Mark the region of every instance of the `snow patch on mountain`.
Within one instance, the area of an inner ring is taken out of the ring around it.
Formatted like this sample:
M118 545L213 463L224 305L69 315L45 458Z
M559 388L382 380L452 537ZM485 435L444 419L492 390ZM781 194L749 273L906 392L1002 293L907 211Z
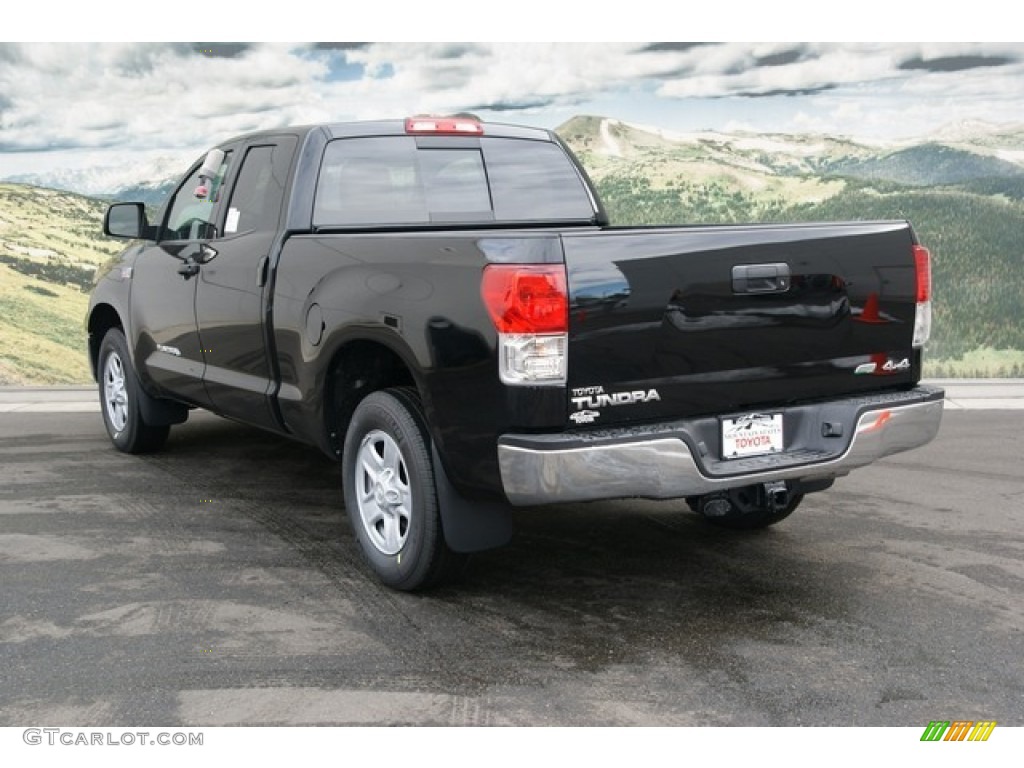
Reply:
M729 136L721 132L709 131L683 132L675 131L655 126L632 122L623 121L622 124L638 131L656 136L668 142L677 143L695 144L705 141L722 141Z
M812 143L805 143L793 141L788 141L774 137L767 136L763 137L735 138L732 143L736 149L747 151L757 151L781 154L788 154L805 157L815 156L824 154L826 148L824 142Z
M187 154L164 154L147 157L125 156L126 163L110 164L73 168L61 168L20 174L4 177L6 181L64 190L92 196L114 196L121 190L134 187L156 189L178 179L196 157L191 152Z
M1001 133L1006 129L1005 125L995 124L980 120L964 120L956 122L949 123L940 127L927 138L935 140L950 141L964 141Z
M1020 165L1024 165L1024 150L998 149L995 153L996 157L1002 160Z
M619 125L618 121L603 119L600 124L600 134L605 154L617 157L622 157L622 151L619 143L611 133L611 124Z

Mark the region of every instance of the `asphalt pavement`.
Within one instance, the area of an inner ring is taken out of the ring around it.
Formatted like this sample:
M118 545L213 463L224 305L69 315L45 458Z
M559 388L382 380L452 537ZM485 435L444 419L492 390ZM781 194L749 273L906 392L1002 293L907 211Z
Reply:
M924 725L935 719L997 720L1001 726L1024 724L1024 480L1019 447L1024 424L1020 381L953 385L940 436L932 444L856 472L810 498L788 520L766 532L738 533L709 528L677 502L619 501L526 509L516 513L518 533L511 546L475 557L463 582L425 595L402 595L379 586L362 564L343 513L338 468L314 450L200 412L174 431L164 453L143 457L120 455L108 445L91 390L0 390L0 725L458 724L623 725Z

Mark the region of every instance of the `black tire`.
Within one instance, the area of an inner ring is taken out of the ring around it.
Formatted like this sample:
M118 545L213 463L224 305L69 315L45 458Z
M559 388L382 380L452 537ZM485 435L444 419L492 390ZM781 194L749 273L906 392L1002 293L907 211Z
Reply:
M766 528L782 521L795 511L804 498L804 494L791 494L787 506L775 509L761 503L752 504L750 498L750 489L739 489L728 493L705 497L691 497L686 500L689 507L700 515L708 523L717 527L733 530L753 530Z
M343 457L343 481L345 505L353 532L368 565L385 585L401 591L413 591L439 585L460 574L468 557L451 551L444 538L436 489L429 439L420 405L414 393L404 389L391 389L370 394L359 403L354 412L346 435Z
M140 406L141 399L148 396L142 390L133 367L123 332L118 328L111 328L105 335L100 345L97 364L97 375L102 417L108 434L114 446L122 452L133 454L147 453L160 449L167 439L170 429L170 425L150 425L145 422Z

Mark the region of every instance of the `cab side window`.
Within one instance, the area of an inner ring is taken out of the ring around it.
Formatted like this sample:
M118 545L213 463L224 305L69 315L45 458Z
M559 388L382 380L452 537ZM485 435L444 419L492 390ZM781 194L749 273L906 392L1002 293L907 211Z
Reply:
M171 202L165 225L160 240L200 240L218 237L214 221L222 185L230 164L231 153L227 152L216 176L206 184L207 195L198 199L194 194L200 183L199 173L200 167L196 167L179 189Z

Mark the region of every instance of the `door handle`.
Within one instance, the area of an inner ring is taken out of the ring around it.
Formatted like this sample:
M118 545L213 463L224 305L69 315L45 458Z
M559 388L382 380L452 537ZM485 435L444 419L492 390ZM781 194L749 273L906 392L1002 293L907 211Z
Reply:
M186 281L197 274L198 274L200 267L190 256L177 268L178 274L183 276Z
M782 293L787 292L791 284L791 277L789 265L785 263L772 263L768 264L738 265L732 267L732 288L734 293L743 294Z

